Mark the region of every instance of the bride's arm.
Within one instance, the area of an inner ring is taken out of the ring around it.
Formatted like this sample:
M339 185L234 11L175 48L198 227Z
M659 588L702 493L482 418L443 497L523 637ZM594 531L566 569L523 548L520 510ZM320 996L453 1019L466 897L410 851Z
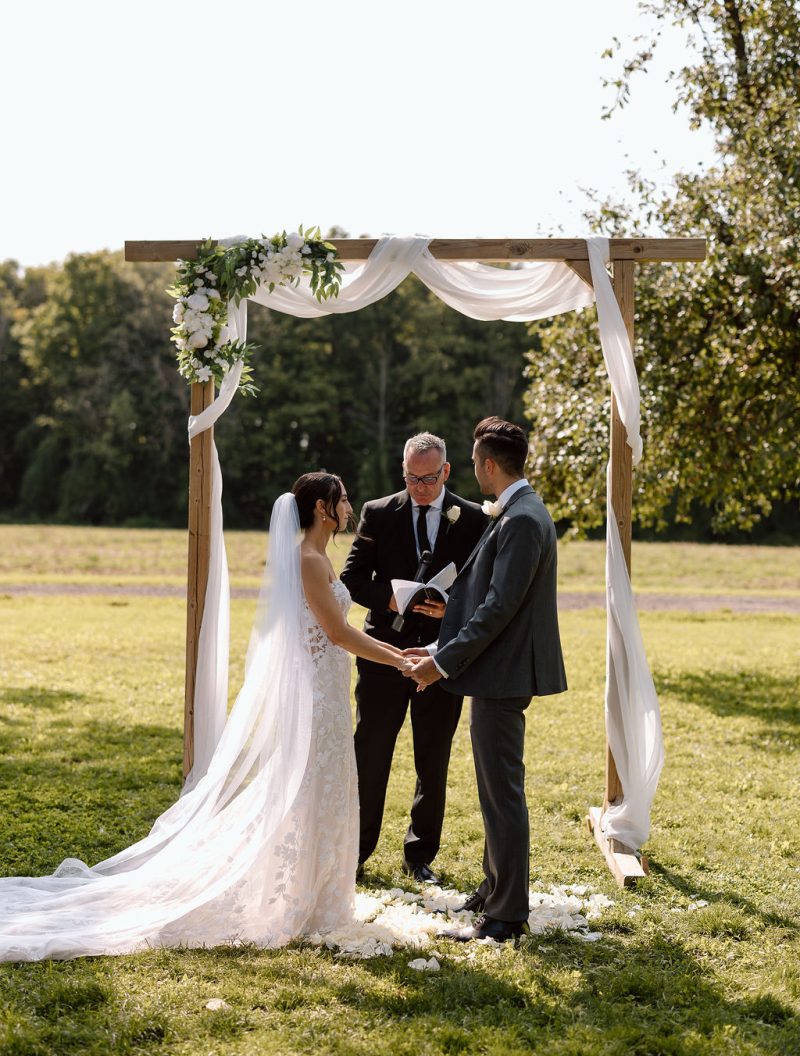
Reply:
M336 645L362 658L402 669L406 663L402 651L387 643L379 642L349 624L334 597L329 581L327 564L323 558L310 554L301 554L301 567L304 592L309 606L328 638Z

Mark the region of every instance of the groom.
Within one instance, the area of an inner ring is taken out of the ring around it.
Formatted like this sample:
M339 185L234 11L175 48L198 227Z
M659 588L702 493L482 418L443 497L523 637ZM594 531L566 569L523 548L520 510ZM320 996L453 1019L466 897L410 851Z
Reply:
M524 785L524 712L533 697L563 692L567 687L560 643L556 601L556 534L550 514L523 476L529 446L523 429L493 416L480 422L474 432L473 463L481 493L498 497L487 506L493 520L453 583L438 639L428 650L408 650L408 654L418 657L412 674L420 690L435 683L450 693L472 696L471 737L485 837L483 867L485 880L462 908L485 911L470 927L449 934L460 941L489 938L502 942L528 932L529 827Z
M442 602L427 602L399 620L390 580L416 578L422 552L429 551L433 559L421 577L426 581L453 561L460 569L484 530L487 521L479 506L457 496L445 486L450 470L443 439L423 432L406 441L403 456L404 491L365 503L362 511L358 533L341 576L354 601L369 609L364 627L368 635L403 648L436 640L444 607ZM380 833L386 792L396 739L410 707L417 782L408 830L405 837L403 868L419 882L439 882L430 866L440 846L451 743L461 712L463 696L438 689L421 697L413 684L394 669L359 658L356 689L357 717L355 744L360 800L360 836L359 869L376 847Z

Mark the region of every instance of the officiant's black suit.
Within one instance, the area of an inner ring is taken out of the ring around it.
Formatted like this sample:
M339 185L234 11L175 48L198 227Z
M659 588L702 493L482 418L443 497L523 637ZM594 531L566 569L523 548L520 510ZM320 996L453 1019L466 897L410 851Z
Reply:
M529 826L524 784L525 711L532 697L561 693L567 689L557 618L557 561L556 534L552 519L538 495L526 484L512 494L499 517L491 524L453 583L438 642L436 663L449 677L434 684L461 698L461 694L472 696L471 735L480 802L485 831L484 880L478 890L487 914L496 920L513 923L528 920Z
M445 807L447 775L452 738L460 716L463 698L435 686L418 695L415 683L395 669L359 658L357 663L355 752L358 770L360 806L360 862L365 861L374 851L379 837L390 770L396 739L410 706L417 783L411 811L411 822L404 840L404 856L409 865L429 864L438 852ZM341 576L354 601L369 609L363 630L371 636L404 649L437 641L441 621L409 612L401 632L391 629L396 613L387 608L392 595L391 579L413 579L419 564L412 517L413 504L407 490L366 503L362 509L358 532ZM463 499L445 488L441 517L431 564L424 578L428 581L452 561L460 570L488 523L479 505ZM459 518L452 524L445 512L454 507L461 510Z

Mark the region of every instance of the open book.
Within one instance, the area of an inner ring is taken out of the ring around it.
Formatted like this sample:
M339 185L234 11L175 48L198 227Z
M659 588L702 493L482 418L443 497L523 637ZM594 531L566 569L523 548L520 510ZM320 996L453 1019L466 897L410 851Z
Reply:
M393 579L391 583L398 612L402 615L427 599L440 599L446 603L448 599L447 592L457 576L457 570L455 564L451 562L427 583L423 583L399 579Z

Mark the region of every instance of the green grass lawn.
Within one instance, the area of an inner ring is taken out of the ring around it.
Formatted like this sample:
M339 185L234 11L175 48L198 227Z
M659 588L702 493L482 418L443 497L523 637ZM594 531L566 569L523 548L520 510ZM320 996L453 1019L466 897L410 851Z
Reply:
M800 616L657 612L642 614L642 627L662 705L667 759L653 813L650 878L635 891L618 891L584 825L586 808L602 799L604 618L597 609L562 614L569 693L530 705L527 732L527 781L532 833L532 886L582 882L608 894L616 904L591 926L604 936L594 944L558 934L534 937L515 948L466 950L439 942L442 968L436 975L409 970L413 950L355 964L318 949L170 951L68 962L0 966L0 1053L33 1056L55 1053L312 1054L542 1053L569 1056L800 1054L800 839L797 831ZM0 858L4 874L49 872L67 853L95 862L143 835L180 788L184 609L178 598L0 596ZM77 565L84 575L159 574L176 566L178 533L25 529L15 555L1 530L2 580L9 583L16 555L32 576L75 575L66 558L66 536L74 532L74 554L99 557L96 571ZM465 889L479 879L481 830L465 718L456 736L444 845L437 863L450 883ZM391 782L383 835L367 879L371 887L400 885L400 846L413 787L411 741L404 730ZM713 583L735 548L634 551L659 557L652 582L683 567L684 583L738 593L739 582ZM797 556L789 550L778 573L775 550L753 551L741 565L747 589L796 590ZM233 683L238 682L253 602L233 602ZM581 584L595 582L595 544L571 544L563 550L562 571L575 545L588 558L571 572ZM256 564L263 538L239 535L249 545ZM229 1007L213 1013L204 1004L222 997Z
M183 587L186 581L187 536L184 530L134 529L0 524L0 592L4 584L55 583L169 585ZM800 547L767 547L633 542L632 578L637 591L673 593L742 593L800 594ZM559 587L566 591L603 591L604 585L605 543L570 541L559 545ZM229 532L226 537L231 583L236 586L258 586L263 566L267 535L261 532ZM330 550L335 566L342 567L351 540L344 536Z

